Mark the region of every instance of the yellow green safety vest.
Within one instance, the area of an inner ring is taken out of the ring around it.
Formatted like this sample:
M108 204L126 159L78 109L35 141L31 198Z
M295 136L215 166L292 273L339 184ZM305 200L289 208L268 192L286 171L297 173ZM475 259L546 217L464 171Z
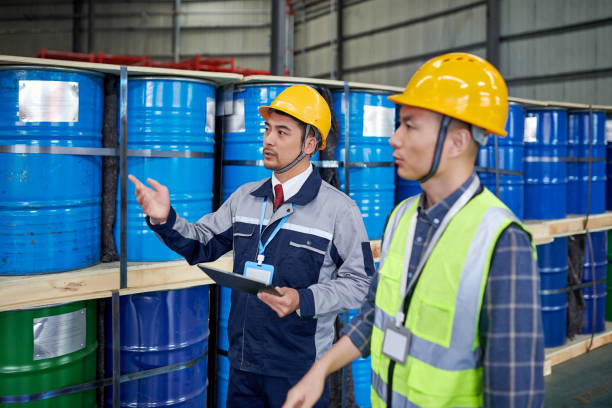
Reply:
M493 251L502 232L513 222L524 228L509 209L488 190L474 196L480 183L476 176L468 189L456 202L438 228L440 237L434 235L430 249L424 249L422 270L411 298L404 326L412 333L410 349L405 364L396 363L394 367L391 404L392 408L409 407L478 407L483 405L482 352L479 344L478 325L483 295ZM381 353L385 327L404 320L401 308L410 257L419 196L402 201L393 211L386 229L381 256L382 263L375 301L375 315L371 343L372 386L371 399L373 407L387 407L389 358Z

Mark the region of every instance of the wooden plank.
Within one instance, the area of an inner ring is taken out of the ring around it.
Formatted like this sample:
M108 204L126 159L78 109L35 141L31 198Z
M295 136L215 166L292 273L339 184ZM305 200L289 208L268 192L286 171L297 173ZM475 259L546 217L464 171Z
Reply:
M119 75L120 71L120 65L107 64L87 62L62 60L39 58L21 57L4 55L0 55L0 65L26 65L56 67L71 69L80 69L105 73ZM184 77L210 80L219 85L223 85L240 81L244 77L240 74L200 71L138 66L128 66L128 75L135 75L167 76Z
M378 259L380 256L381 244L381 240L374 240L370 241L371 251L372 249L372 255L374 259Z
M529 230L536 245L547 243L552 241L549 231L549 227L546 223L537 221L525 221L524 223L525 227Z
M348 84L351 89L374 90L388 91L394 93L403 93L404 88L392 86L375 84L349 81Z
M584 354L588 351L595 349L608 344L612 343L612 322L606 322L605 330L601 333L595 335L591 345L591 335L589 334L576 336L576 338L561 346L547 349L546 351L545 374L547 364L551 367L569 360ZM589 350L589 345L591 346Z
M110 296L111 291L119 288L119 276L117 263L101 264L75 271L40 275L16 276L6 276L0 277L0 311L50 304L54 304L86 299Z
M86 62L49 59L25 57L2 55L0 55L0 65L23 65L44 66L86 70L119 75L120 71L120 66L117 65L107 64Z
M252 75L243 78L239 83L248 84L279 83L302 84L317 85L321 85L333 88L343 87L344 82L336 80L323 79L300 77L279 76L269 75Z
M201 71L164 68L135 66L127 66L129 76L130 75L149 76L170 76L185 77L208 80L220 85L224 85L238 82L243 78L242 74Z
M609 112L612 112L612 106L606 105L592 105L592 109L595 110L601 110Z
M548 106L548 103L544 101L540 101L522 98L514 97L508 97L509 102L513 102L528 106L544 106L542 107Z
M59 273L21 276L0 276L0 311L62 303L88 299L110 297L113 290L119 290L120 285L119 262L113 262L93 266L79 270ZM128 263L128 288L120 290L120 294L128 294L159 290L175 289L215 283L197 267L188 265L185 260L180 261L145 263ZM232 271L233 261L231 255L220 258L214 262L208 263L213 267L228 271Z
M589 105L580 103L567 102L559 101L546 101L550 107L559 107L569 109L580 109L580 110L589 108Z
M552 236L564 236L584 233L585 231L584 226L585 216L581 215L570 215L564 219L547 221L549 228L549 234ZM612 212L606 212L606 213L590 215L587 227L588 229L593 231L607 229L612 226Z
M213 284L214 282L196 266L188 265L186 261L181 260L179 261L150 263L129 267L128 280L128 287L121 290L121 294L125 294L167 289L179 287L186 287L207 284ZM219 260L205 264L212 267L226 271L231 272L233 268L233 258L230 256L223 256Z
M551 374L552 370L552 365L550 360L545 360L544 365L544 376L547 376Z

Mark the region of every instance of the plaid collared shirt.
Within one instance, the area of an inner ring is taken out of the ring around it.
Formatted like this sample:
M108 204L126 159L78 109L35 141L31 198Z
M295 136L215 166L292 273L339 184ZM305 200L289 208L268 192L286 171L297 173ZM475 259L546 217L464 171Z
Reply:
M539 290L539 275L528 236L517 226L512 225L503 232L494 251L480 315L479 327L480 341L483 352L483 379L484 405L488 407L541 407L544 400L544 380L543 375L544 345ZM446 213L471 183L476 175L472 175L462 186L442 201L429 209L424 209L419 203L414 242L408 272L410 281L424 251ZM358 313L341 333L348 336L364 357L370 354L370 341L374 319L374 309L378 278L378 272L374 277L365 301Z

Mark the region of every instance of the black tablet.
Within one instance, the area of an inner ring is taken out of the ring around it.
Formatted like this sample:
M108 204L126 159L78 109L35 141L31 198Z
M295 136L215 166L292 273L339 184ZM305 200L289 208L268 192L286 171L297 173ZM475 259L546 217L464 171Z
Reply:
M272 286L236 273L223 271L203 265L198 264L199 268L219 285L229 287L238 290L256 295L258 292L263 291L279 296L283 296Z

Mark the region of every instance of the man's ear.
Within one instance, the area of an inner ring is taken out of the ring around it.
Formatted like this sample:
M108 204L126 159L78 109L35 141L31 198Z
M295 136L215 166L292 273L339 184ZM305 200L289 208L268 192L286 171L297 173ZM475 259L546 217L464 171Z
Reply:
M470 131L464 127L455 127L449 130L447 134L448 152L447 150L448 157L458 157L464 155L468 151L472 151L472 139Z
M313 155L316 151L317 147L317 141L315 137L311 134L309 135L308 135L304 149L304 153L309 155Z

